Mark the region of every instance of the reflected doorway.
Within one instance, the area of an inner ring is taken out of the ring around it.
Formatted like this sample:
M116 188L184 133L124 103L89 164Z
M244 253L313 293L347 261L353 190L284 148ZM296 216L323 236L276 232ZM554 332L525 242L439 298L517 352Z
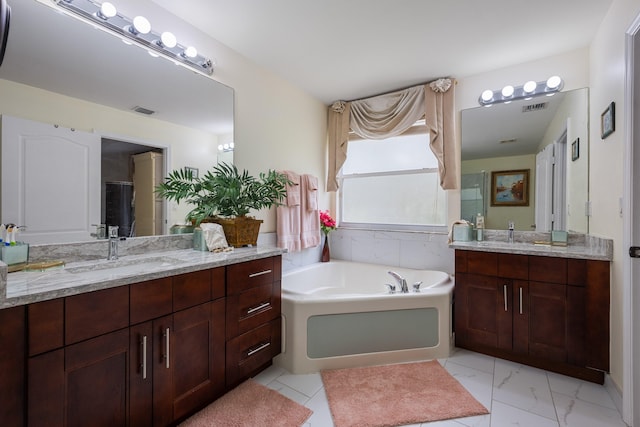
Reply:
M149 236L166 234L166 218L163 200L155 195L154 189L162 180L165 175L165 169L166 149L138 143L134 143L112 138L101 138L101 223L108 225L117 225L119 229L119 235L123 237Z

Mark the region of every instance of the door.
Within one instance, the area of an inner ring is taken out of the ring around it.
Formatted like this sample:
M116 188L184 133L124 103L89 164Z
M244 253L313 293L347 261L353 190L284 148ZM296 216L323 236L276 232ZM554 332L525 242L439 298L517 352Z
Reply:
M629 250L629 256L624 257L624 339L629 345L625 346L623 355L624 377L632 379L623 383L623 420L631 425L640 425L640 367L637 362L640 358L640 311L636 308L640 306L640 293L638 285L640 278L640 261L637 257L637 251L631 248L640 246L640 228L637 224L640 214L640 185L636 185L640 174L640 127L640 109L636 106L640 104L640 16L638 14L626 33L626 58L627 72L625 86L625 94L630 94L625 101L625 119L627 136L625 146L624 196L629 200L624 206L624 247Z
M95 134L3 115L2 120L1 148L2 168L1 176L2 190L0 205L2 223L12 223L27 227L20 237L24 242L57 243L88 240L95 229L92 225L100 223L100 138Z
M551 230L552 224L552 214L553 170L553 145L549 145L536 155L536 173L535 196L535 217L536 231L547 232Z

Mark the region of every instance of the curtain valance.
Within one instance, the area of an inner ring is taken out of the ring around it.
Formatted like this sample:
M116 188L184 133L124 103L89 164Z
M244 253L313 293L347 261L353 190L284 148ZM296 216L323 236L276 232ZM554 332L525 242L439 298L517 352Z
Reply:
M327 184L328 191L337 191L338 185L337 174L346 160L349 134L350 130L363 138L372 139L383 139L402 134L423 116L430 131L430 146L439 163L440 184L443 189L453 189L458 188L457 158L458 154L455 132L455 82L450 79L440 79L428 84L417 86L387 94L350 102L338 101L330 105L328 114L329 126L329 166Z

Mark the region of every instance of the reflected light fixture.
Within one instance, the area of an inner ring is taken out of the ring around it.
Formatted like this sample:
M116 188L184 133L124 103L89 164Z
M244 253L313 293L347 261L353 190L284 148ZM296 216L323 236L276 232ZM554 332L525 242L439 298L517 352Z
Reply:
M523 86L515 86L508 85L499 90L492 90L488 89L482 92L478 100L479 104L483 106L490 106L499 103L507 103L521 99L530 99L536 96L546 95L550 96L562 90L564 83L562 79L558 76L551 76L548 80L539 82L531 81L527 81Z
M232 142L228 143L226 143L218 145L218 150L221 152L229 152L234 151L234 143Z
M142 16L137 16L132 20L118 12L115 6L109 2L99 2L95 0L54 0L59 7L64 10L121 37L127 43L136 44L147 49L152 56L162 55L176 62L187 66L201 73L208 75L213 74L213 62L209 59L198 54L196 49L191 46L186 47L179 44L175 36L168 31L160 34L154 32L148 19Z

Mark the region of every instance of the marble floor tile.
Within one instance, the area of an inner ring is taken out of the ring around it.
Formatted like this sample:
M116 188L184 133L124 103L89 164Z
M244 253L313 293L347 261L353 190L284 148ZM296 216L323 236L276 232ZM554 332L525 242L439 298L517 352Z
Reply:
M404 427L504 427L508 426L531 427L625 427L620 414L603 386L461 349L455 349L449 357L438 360L451 375L455 378L481 403L490 411L488 415L418 424ZM272 366L257 376L255 380L310 408L314 413L302 427L334 427L320 374L294 375L280 368Z

